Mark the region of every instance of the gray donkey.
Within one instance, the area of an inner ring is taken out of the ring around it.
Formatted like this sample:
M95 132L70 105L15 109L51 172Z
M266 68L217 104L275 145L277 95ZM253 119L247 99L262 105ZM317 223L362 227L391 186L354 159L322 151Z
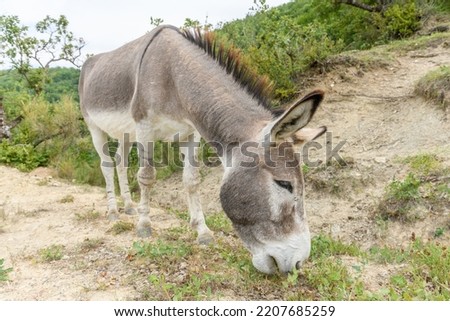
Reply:
M140 162L138 177L141 195L137 210L139 217L137 232L139 237L148 237L151 233L149 214L149 191L155 179L152 143L157 140L173 141L174 137L185 139L194 135L196 143L202 137L216 147L224 168L224 173L220 193L222 207L245 245L252 254L255 268L270 275L279 269L283 274L300 267L310 254L310 235L304 205L304 187L299 150L304 143L316 138L326 131L325 126L315 129L305 128L323 99L323 91L314 91L284 110L276 112L268 106L267 93L269 89L268 81L255 75L241 60L236 50L226 49L217 42L213 34L196 31L183 31L171 26L160 26L143 36L113 51L96 55L88 59L83 66L79 86L81 110L92 136L94 146L101 158L101 169L106 182L108 218L114 220L119 218L114 189L114 163L107 151L107 135L120 141L116 156L116 167L126 215L135 213L128 186L126 159L132 142L137 142ZM191 225L198 233L198 243L210 243L213 239L213 234L206 225L198 195L199 175L195 160L198 148L185 147L180 148L184 158L183 182L186 189Z

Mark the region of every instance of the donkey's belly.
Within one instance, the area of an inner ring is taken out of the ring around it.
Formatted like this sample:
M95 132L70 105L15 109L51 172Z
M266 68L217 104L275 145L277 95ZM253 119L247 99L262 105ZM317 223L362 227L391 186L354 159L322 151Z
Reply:
M136 124L134 120L128 112L109 112L90 112L89 117L91 121L110 136L117 139L125 139L129 141L136 141ZM159 116L154 116L150 119L142 120L148 124L149 132L149 140L160 140L170 142L184 140L195 131L194 127L187 121L174 120L164 115Z
M189 121L185 121L175 120L163 115L152 118L150 122L150 127L153 133L156 140L160 140L168 142L183 141L190 135L194 132L194 128Z
M108 110L108 112L89 112L89 120L93 122L97 126L111 137L118 139L124 139L126 134L128 136L128 141L135 141L136 133L135 135L136 128L136 124L131 116L130 112L121 112Z

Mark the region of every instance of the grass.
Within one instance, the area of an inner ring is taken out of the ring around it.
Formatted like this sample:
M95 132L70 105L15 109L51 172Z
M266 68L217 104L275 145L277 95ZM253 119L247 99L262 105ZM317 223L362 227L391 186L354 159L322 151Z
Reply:
M403 163L409 165L412 171L420 175L440 174L439 173L442 167L441 160L434 154L418 154L418 155L407 157L403 160Z
M434 237L437 238L442 237L445 233L446 229L443 227L440 227L436 228L436 229L434 233Z
M73 203L74 201L74 196L72 195L67 195L65 196L58 201L61 203Z
M207 221L210 227L215 233L215 242L206 247L197 245L195 232L188 227L188 213L176 211L176 215L185 221L181 226L169 229L160 235L155 235L155 241L147 242L141 241L135 242L129 252L128 258L133 270L139 271L133 282L149 284L141 290L141 300L221 300L225 299L244 300L450 300L449 286L450 254L448 249L435 241L425 242L417 239L405 247L373 247L368 250L363 250L356 244L349 244L325 234L319 234L312 238L312 246L310 258L300 270L287 275L265 275L258 272L251 263L251 255L243 246L235 234L229 221L222 212L207 216ZM383 279L376 282L382 285L375 288L364 277L373 267L387 272L383 273ZM436 235L442 236L445 230L436 230Z
M206 216L205 221L206 219L206 224L211 230L215 232L218 231L229 234L232 233L233 229L231 221L228 218L223 212L221 212L212 214Z
M169 258L182 258L190 254L192 250L190 246L182 243L178 244L175 246L169 242L164 242L163 240L159 240L154 243L138 242L133 242L133 249L134 255L141 257L145 257L153 260L154 261L160 261Z
M386 299L393 300L449 300L450 294L450 278L448 273L450 266L450 253L448 248L438 243L432 242L426 243L419 239L412 242L406 249L380 248L372 249L371 253L375 260L384 264L395 263L402 263L402 268L396 273L390 276L388 292L385 295Z
M347 67L355 67L364 71L374 69L385 68L390 66L396 62L396 56L417 50L426 50L427 48L434 47L447 42L450 40L450 31L443 33L435 33L430 35L407 38L407 39L392 41L388 44L377 46L367 50L357 50L347 51L327 58L324 64L325 70L332 70L340 66ZM427 95L436 95L440 100L442 90L447 91L447 96L444 103L447 107L449 102L448 93L448 66L444 66L424 77L424 83L419 82L416 88L416 93L423 95L428 98L432 98ZM437 79L441 79L435 90L433 86Z
M450 66L445 65L440 67L429 72L418 81L415 87L415 91L418 95L422 96L426 99L431 100L438 104L445 109L450 105Z
M368 185L373 184L374 180L372 176L364 173L363 175L355 176L354 173L355 165L353 160L345 160L342 164L336 161L331 161L313 169L309 169L305 175L306 188L310 187L314 190L320 192L325 193L334 197L343 198L348 198L353 193L363 193Z
M76 218L78 221L82 221L91 222L99 219L100 217L100 213L94 209L92 209L81 213L77 213L75 214Z
M442 160L437 156L433 154L420 154L404 158L401 162L408 166L409 171L403 179L394 179L386 188L384 197L379 203L375 212L383 219L393 219L408 222L415 221L424 217L422 216L434 213L444 212L448 207L450 196L450 189L448 186L448 176L450 173L450 168L443 165Z
M409 173L404 180L394 180L387 186L384 198L378 205L378 212L383 219L395 219L405 221L412 221L416 219L415 215L410 215L411 210L416 207L417 207L419 198L420 198L419 189L421 182L414 174Z
M203 274L200 276L195 275L187 276L185 281L181 286L173 283L167 282L164 276L149 275L149 279L150 283L160 289L163 293L167 300L179 301L188 299L193 300L197 300L210 299L212 296L212 289L210 285L218 276L207 274Z
M108 231L108 232L114 234L112 235L116 235L131 231L134 229L134 224L130 222L118 221L114 223L114 224Z
M434 33L430 35L421 36L408 38L391 42L383 46L379 46L374 48L374 49L378 48L382 50L386 50L387 52L402 53L407 53L411 51L418 50L426 50L427 48L439 46L441 44L449 40L450 38L450 32L444 32L442 33Z
M88 252L99 248L104 245L104 239L100 238L95 238L93 239L87 238L83 240L84 241L80 244L80 248L82 252Z
M48 262L57 261L62 259L63 255L64 246L62 245L52 245L50 246L39 250L39 255L40 259L44 262Z
M362 256L363 253L357 245L353 244L346 244L338 240L333 240L330 236L324 235L318 235L312 239L312 245L311 256L313 259L317 259L331 256L332 255Z
M135 242L130 252L130 262L135 268L140 267L140 276L134 281L142 284L142 277L146 278L147 286L141 291L141 300L217 300L221 299L272 300L450 300L449 283L450 256L449 249L436 242L424 242L418 239L412 242L406 247L374 247L366 251L355 244L348 244L324 234L320 234L312 238L312 252L309 260L302 269L287 275L265 275L258 272L252 265L250 255L233 235L216 236L216 242L208 247L200 247L195 244L195 233L181 228L172 229L169 238L162 235L154 242ZM366 271L375 267L385 272L381 287L373 289L364 278Z
M5 268L4 265L4 259L0 259L0 282L3 282L8 281L8 275L12 270L12 268Z

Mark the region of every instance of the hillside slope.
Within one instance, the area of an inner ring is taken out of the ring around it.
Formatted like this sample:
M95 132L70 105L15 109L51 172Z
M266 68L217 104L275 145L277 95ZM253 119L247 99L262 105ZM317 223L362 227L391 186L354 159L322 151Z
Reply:
M314 125L326 125L332 135L333 147L341 141L346 141L341 152L348 166L333 165L325 169L311 168L306 177L307 190L306 205L312 234L329 234L333 237L368 248L375 244L407 244L411 238L420 237L426 240L432 238L437 228L445 228L439 242L450 245L450 215L448 206L439 212L423 208L420 218L411 222L391 221L381 222L376 219L376 206L382 197L388 184L395 178L404 178L408 170L402 159L423 153L435 153L445 167L450 167L450 126L447 111L413 94L415 83L429 71L439 66L450 64L449 38L429 47L395 55L395 59L379 68L364 68L356 66L336 67L333 71L318 77L313 86L326 89L326 99L314 119ZM5 266L14 268L9 275L10 281L0 284L0 300L120 300L142 298L149 281L146 276L159 266L137 266L130 263L129 251L137 239L133 230L116 235L111 230L113 225L105 218L106 202L103 189L84 186L78 186L52 178L49 169L38 169L30 173L21 173L15 169L0 166L0 258L5 258ZM187 226L187 222L175 214L176 210L186 211L179 172L167 180L158 181L152 194L154 235L154 241L173 227ZM205 168L202 189L203 204L208 214L220 211L218 195L221 170ZM386 277L387 271L367 270L366 281L370 284L381 284ZM211 298L232 299L246 299L245 293L227 291ZM311 156L324 160L324 148ZM225 235L221 242L235 242L235 237ZM121 220L134 223L134 218L122 216ZM275 299L261 293L260 299ZM326 142L324 138L318 141L325 147ZM187 269L182 263L179 270Z

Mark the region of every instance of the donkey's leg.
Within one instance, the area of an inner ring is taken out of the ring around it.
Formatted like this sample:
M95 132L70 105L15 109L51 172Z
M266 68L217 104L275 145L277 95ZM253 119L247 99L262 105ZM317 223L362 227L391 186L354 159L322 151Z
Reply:
M156 175L156 171L153 165L153 150L152 133L150 127L145 124L138 124L136 131L139 159L138 181L140 188L140 201L138 208L139 219L137 229L137 233L139 237L147 237L151 235L151 224L149 216L150 209L149 204L150 194L150 190L155 181Z
M89 126L94 146L101 160L101 168L106 184L108 215L108 220L117 220L119 217L115 195L114 176L114 163L112 159L107 152L108 150L107 148L103 148L108 145L107 137L106 133L99 128L93 125Z
M197 133L194 137L195 146L194 144L189 147L180 147L181 151L184 155L183 183L186 189L190 216L190 224L192 228L196 230L198 234L197 241L201 244L207 244L213 241L213 234L206 225L204 216L201 205L198 189L200 183L199 164L197 161L198 148L200 137ZM193 142L189 142L190 145Z
M136 214L136 211L134 207L129 189L129 184L128 179L127 172L129 157L129 153L131 149L132 145L127 138L128 137L124 137L119 140L119 145L116 154L116 167L118 175L121 196L124 202L125 208L125 214L132 215Z

